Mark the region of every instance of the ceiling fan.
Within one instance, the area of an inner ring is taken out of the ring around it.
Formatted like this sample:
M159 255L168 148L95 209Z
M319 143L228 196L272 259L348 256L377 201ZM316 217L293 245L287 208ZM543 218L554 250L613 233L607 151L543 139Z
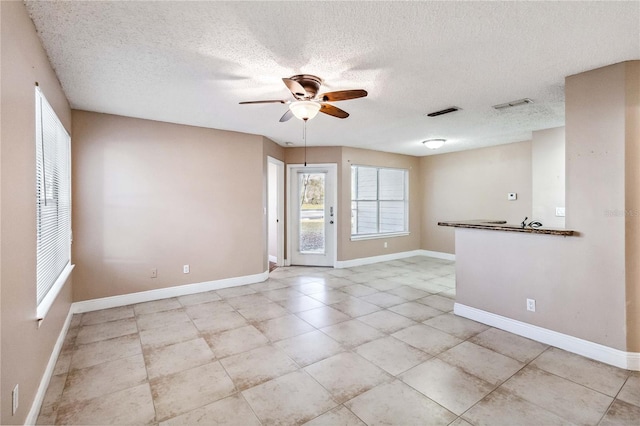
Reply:
M347 112L328 103L364 97L368 94L366 90L358 89L329 92L318 94L322 81L318 76L303 74L281 79L291 92L295 100L271 100L249 101L240 102L240 104L253 104L274 103L289 104L289 110L280 118L279 122L286 122L294 116L304 121L311 119L319 112L339 118L343 119L349 116Z

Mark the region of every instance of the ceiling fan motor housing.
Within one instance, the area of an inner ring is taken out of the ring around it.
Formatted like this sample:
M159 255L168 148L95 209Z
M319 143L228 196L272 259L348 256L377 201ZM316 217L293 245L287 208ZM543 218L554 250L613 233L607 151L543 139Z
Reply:
M295 75L289 78L295 81L301 85L305 89L306 93L301 94L295 93L296 96L307 99L312 99L316 97L322 84L322 79L316 76L304 74L299 75Z

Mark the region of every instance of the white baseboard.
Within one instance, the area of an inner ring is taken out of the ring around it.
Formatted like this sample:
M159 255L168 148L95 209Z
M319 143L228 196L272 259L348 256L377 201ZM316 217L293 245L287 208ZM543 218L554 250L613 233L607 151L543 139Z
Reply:
M420 250L422 255L424 256L431 257L444 260L455 261L456 259L455 254L425 250Z
M495 314L457 303L454 303L454 314L485 324L534 340L598 361L624 369L640 371L640 353L627 352L540 327Z
M353 267L394 260L396 260L410 257L422 255L421 250L414 250L412 251L402 252L376 256L355 259L335 262L335 268L344 268Z
M355 259L335 262L335 268L347 268L394 260L417 256L424 256L447 260L455 261L455 255L447 253L437 252L419 249L410 251L389 254Z
M268 258L269 262L277 263L277 257L273 255L268 255Z
M35 425L51 379L59 356L63 346L73 315L72 309L70 309L51 354L48 364L42 377L32 405L25 421L25 425Z
M73 313L81 313L104 309L157 300L209 291L238 286L262 282L268 279L268 271L258 274L231 278L205 282L176 286L122 295L82 301L73 303L71 309Z

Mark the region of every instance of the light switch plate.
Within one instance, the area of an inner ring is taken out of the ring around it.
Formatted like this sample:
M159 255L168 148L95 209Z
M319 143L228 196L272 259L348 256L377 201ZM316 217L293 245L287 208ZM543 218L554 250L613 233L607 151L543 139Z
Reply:
M565 217L565 207L556 207L556 214L555 212L556 217Z

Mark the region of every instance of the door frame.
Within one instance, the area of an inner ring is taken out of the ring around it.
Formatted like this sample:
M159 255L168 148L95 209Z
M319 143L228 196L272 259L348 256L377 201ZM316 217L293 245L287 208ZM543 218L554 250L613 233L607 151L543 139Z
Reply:
M277 238L277 243L276 253L277 259L276 266L285 266L286 262L285 257L284 241L285 219L284 213L285 207L285 173L284 162L270 156L267 156L268 165L271 164L275 165L277 169L276 185L277 197ZM270 207L268 202L269 198L269 192L272 187L272 182L269 182L269 172L267 168L267 258L269 255L269 217Z
M337 171L338 171L337 163L322 163L312 164L308 163L306 164L287 164L287 203L287 250L287 266L291 265L292 255L292 236L294 231L292 228L299 224L294 224L292 219L292 202L293 198L291 181L292 177L292 169L304 168L306 167L312 169L321 168L328 169L330 173L334 174L335 178L333 183L334 187L332 191L333 195L331 200L327 200L325 193L325 202L330 201L334 207L333 226L329 227L329 231L333 239L334 245L333 252L329 260L331 267L335 268L337 261L338 242L337 233L339 213L338 196L338 186L339 188Z

